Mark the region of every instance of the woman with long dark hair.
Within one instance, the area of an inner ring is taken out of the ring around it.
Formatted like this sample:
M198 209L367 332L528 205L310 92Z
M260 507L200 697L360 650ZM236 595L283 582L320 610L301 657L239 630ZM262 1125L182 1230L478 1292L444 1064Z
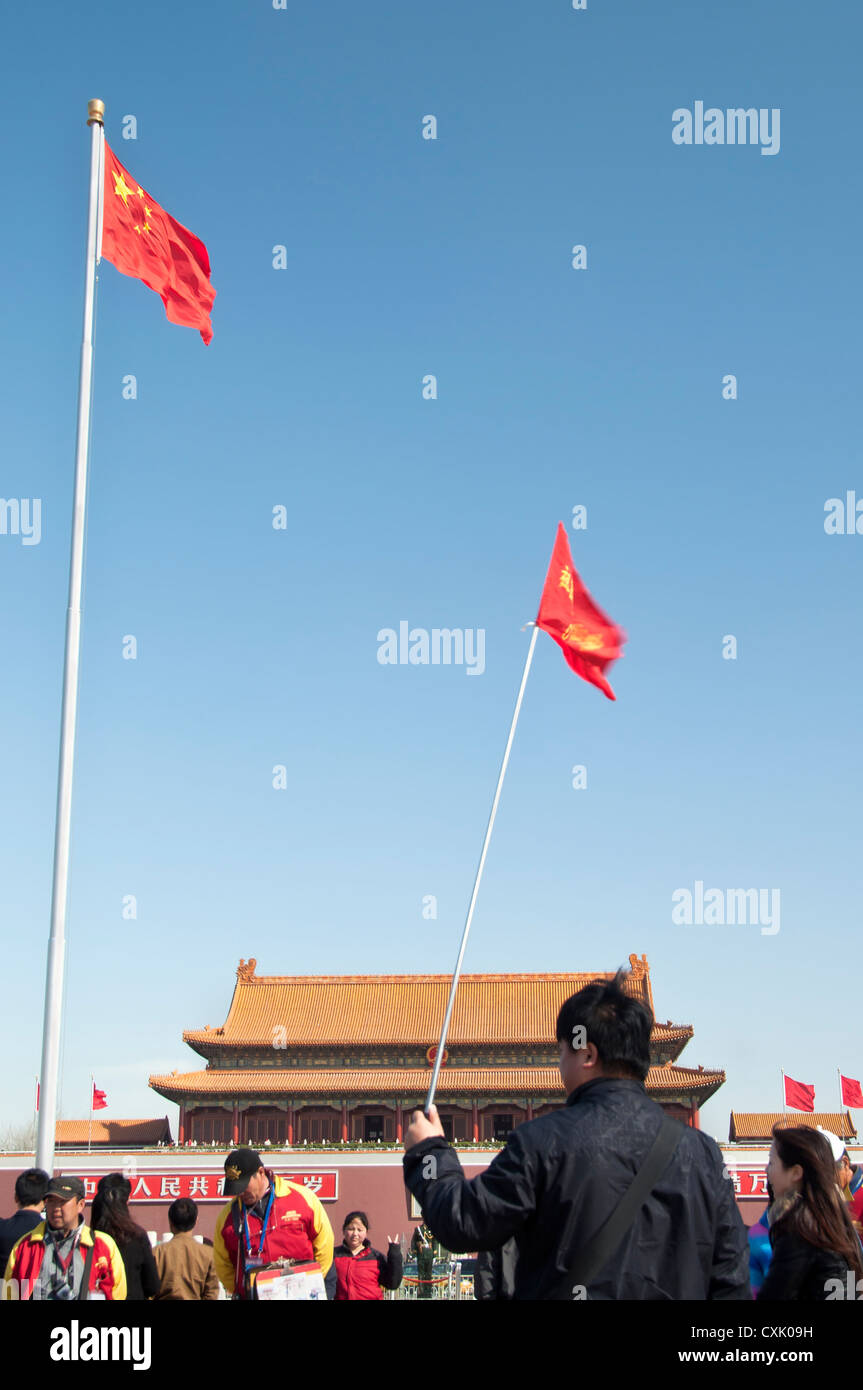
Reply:
M759 1301L823 1301L848 1297L849 1286L856 1297L857 1280L863 1278L860 1245L838 1188L833 1156L827 1140L817 1131L801 1126L784 1128L775 1126L766 1175L775 1197L768 1211L768 1225L773 1254L764 1283L758 1295ZM853 1282L848 1280L849 1271L853 1274Z
M159 1278L148 1235L133 1219L127 1206L131 1193L131 1183L119 1173L103 1175L99 1181L91 1209L91 1227L110 1235L119 1249L126 1272L127 1286L127 1300L144 1300L152 1298L159 1292Z

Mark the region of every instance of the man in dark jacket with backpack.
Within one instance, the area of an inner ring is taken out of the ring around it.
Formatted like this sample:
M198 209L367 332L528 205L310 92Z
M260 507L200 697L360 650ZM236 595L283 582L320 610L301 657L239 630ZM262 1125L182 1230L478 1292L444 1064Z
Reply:
M429 1118L416 1110L405 1136L405 1183L421 1206L425 1222L447 1249L495 1249L514 1236L518 1249L514 1296L517 1300L749 1299L748 1239L717 1144L701 1132L669 1119L647 1095L643 1084L650 1066L651 1012L624 992L625 974L620 971L612 982L587 986L564 1003L556 1020L561 1074L568 1097L564 1108L518 1127L485 1172L468 1182L453 1149L447 1144L434 1106Z

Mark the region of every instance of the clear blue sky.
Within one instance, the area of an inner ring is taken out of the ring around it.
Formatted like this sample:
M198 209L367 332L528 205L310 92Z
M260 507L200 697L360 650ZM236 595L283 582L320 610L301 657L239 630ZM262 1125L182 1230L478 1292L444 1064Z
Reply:
M470 971L606 970L646 952L660 1016L696 1027L682 1062L727 1069L728 1083L703 1112L708 1131L725 1137L729 1110L779 1107L781 1069L816 1086L818 1108L837 1108L836 1067L863 1074L859 1013L862 536L825 535L824 501L863 488L859 435L860 345L859 6L847 3L591 0L585 13L556 2L329 5L154 4L20 7L6 22L2 250L7 271L1 496L42 498L41 544L0 535L3 635L0 889L10 1061L0 1081L0 1119L26 1121L39 1064L53 838L88 172L87 98L105 99L107 140L136 179L208 245L216 291L213 344L167 322L157 296L101 264L61 1107L68 1118L84 1114L92 1070L115 1116L165 1113L147 1074L196 1066L181 1030L224 1021L239 957L256 956L261 974L451 970L502 749L557 521L586 505L588 530L570 534L576 564L595 598L630 634L613 705L570 673L555 645L541 633L466 962ZM781 109L781 151L672 143L672 111L695 105ZM486 669L379 665L377 632L399 624L486 630ZM781 929L673 924L671 893L706 886L781 890ZM572 245L588 246L587 270L571 269ZM722 400L724 374L738 376L738 400ZM573 764L588 767L587 789L571 788ZM122 919L123 896L137 897L138 921ZM124 635L137 637L138 660L122 660ZM421 398L427 373L438 377L438 400ZM271 528L274 505L287 506L287 530ZM286 765L288 789L271 788L274 765ZM125 115L137 117L137 140L121 138ZM427 114L438 119L437 141L421 138ZM421 916L427 894L438 897L437 921ZM725 635L737 637L737 660L722 659ZM271 268L277 244L287 246L287 270ZM131 372L139 399L121 398Z

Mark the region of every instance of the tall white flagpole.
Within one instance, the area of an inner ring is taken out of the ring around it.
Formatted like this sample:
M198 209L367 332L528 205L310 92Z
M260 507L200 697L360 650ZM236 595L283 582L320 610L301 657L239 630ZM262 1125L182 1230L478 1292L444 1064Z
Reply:
M494 797L477 870L451 986L430 1084L423 1111L428 1114L433 1103L449 1026L451 1019L462 964L499 801L535 647L538 629L534 622L531 639Z
M98 232L103 160L103 134L104 102L92 99L88 104L88 124L91 128L91 152L83 327L80 361L74 500L66 629L52 893L51 922L47 964L41 1074L41 1090L35 1166L53 1173L58 1092L71 815L71 805L80 649L83 561L90 423L96 264L100 249Z

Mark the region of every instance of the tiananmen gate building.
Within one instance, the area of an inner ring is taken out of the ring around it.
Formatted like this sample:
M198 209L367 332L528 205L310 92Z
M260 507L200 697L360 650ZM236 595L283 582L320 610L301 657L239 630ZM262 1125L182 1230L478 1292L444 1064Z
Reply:
M224 1025L183 1032L184 1041L207 1062L201 1070L152 1076L148 1083L159 1095L180 1105L178 1144L275 1146L349 1142L399 1142L412 1110L424 1103L450 984L449 975L329 976L257 976L255 959L240 961L232 1000ZM481 974L461 976L436 1101L448 1139L503 1142L513 1128L564 1104L554 1032L556 1016L564 1000L587 984L613 979L613 973ZM680 1066L677 1059L694 1033L691 1024L656 1023L653 1029L647 1092L671 1114L698 1128L700 1107L725 1081L725 1072ZM655 1012L647 958L632 955L625 989Z

